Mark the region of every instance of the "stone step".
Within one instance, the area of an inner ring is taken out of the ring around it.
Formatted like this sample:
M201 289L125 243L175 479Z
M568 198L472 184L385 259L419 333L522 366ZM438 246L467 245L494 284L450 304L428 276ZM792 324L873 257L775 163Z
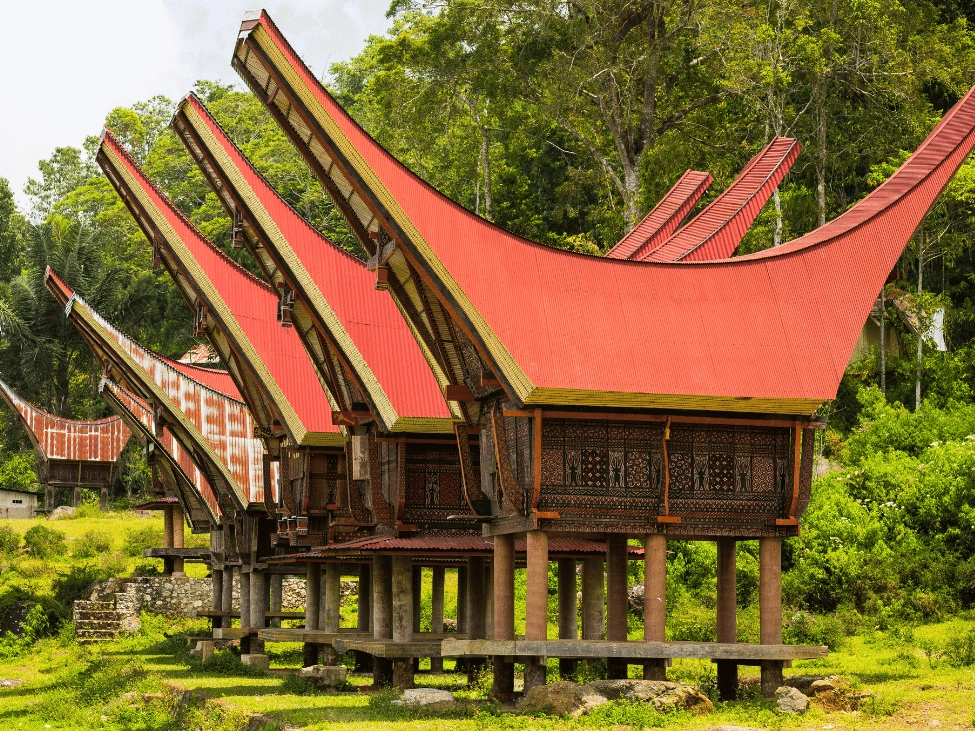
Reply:
M106 621L88 620L81 622L76 622L75 624L76 632L82 630L96 630L117 631L121 628L122 624L120 621Z
M102 611L80 610L76 609L73 614L74 620L76 622L91 620L102 621L121 621L125 615L117 611Z
M76 628L76 637L88 639L113 639L118 633L116 629L82 629Z
M115 611L115 605L114 601L94 601L78 600L74 602L73 608L76 610L91 611Z

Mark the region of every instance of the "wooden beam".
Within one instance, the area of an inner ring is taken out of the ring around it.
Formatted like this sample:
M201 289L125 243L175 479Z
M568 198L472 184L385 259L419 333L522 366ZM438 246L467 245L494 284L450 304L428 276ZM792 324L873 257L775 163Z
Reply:
M443 387L444 398L451 401L466 402L472 402L477 401L469 387L465 385L460 385L450 384Z

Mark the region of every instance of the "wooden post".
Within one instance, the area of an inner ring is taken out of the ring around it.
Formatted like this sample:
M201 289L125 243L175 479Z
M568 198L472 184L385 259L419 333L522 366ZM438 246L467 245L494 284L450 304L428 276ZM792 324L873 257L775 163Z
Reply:
M241 565L239 579L239 600L240 622L241 629L251 628L251 593L250 589L251 577L251 572L244 572L243 567ZM250 636L245 636L240 639L240 646L241 654L250 654L251 650Z
M173 508L169 506L163 509L164 519L164 548L174 548L174 521Z
M359 577L357 591L357 630L361 632L372 632L372 614L371 610L372 600L372 564L359 564ZM364 672L367 667L372 667L372 656L362 651L355 651L355 672Z
M326 564L324 595L324 621L319 625L323 631L335 633L339 631L341 617L340 613L341 601L341 565L337 563Z
M493 574L494 586L494 640L514 640L514 534L494 536ZM514 675L514 664L503 657L495 657L493 661L494 677L492 695L500 703L510 703L513 699Z
M441 566L435 566L432 570L432 594L431 617L431 632L436 633L444 633L444 585L445 569ZM431 673L438 674L443 673L443 657L434 657L430 659L431 667Z
M397 555L392 557L392 638L394 642L411 642L413 638L413 584L412 559L408 556ZM414 687L414 666L412 658L396 658L393 663L393 684L395 688L402 690Z
M82 488L80 487L73 488L72 503L72 507L77 507L81 505L82 501Z
M412 591L413 607L412 611L413 621L413 630L414 634L419 633L421 628L422 602L422 567L415 565L412 568ZM413 659L413 665L414 673L419 672L420 658L417 657Z
M173 532L172 547L179 549L184 548L185 526L185 522L182 507L178 505L171 507L172 515L172 528ZM174 557L173 564L173 575L178 576L185 576L184 569L184 559L180 557Z
M270 608L271 612L281 612L283 605L283 581L284 575L277 573L270 575ZM281 618L277 617L271 619L269 623L271 627L281 628Z
M49 485L45 485L44 498L45 510L50 511L54 509L54 488Z
M223 611L223 584L224 572L221 570L215 569L211 571L211 609L216 612ZM220 626L218 618L214 618L212 624L216 627Z
M526 614L526 623L525 640L547 640L548 578L548 535L543 531L527 531ZM524 687L525 694L533 687L546 684L546 658L525 658Z
M644 548L644 641L661 642L666 641L666 536L662 534L652 534L645 537ZM661 658L644 662L644 680L666 680L666 661Z
M233 611L234 580L235 570L233 566L225 566L224 570L223 593L223 598L222 602L223 610L229 612ZM228 628L232 627L232 619L226 616L219 625L213 625Z
M256 635L251 640L250 654L260 655L264 654L264 641L256 636L257 631L265 627L268 596L267 574L263 571L252 571L250 581L250 615L251 619L250 626Z
M467 633L468 639L486 639L485 610L485 557L470 557L467 562ZM468 683L472 686L476 681L477 675L484 670L484 659L476 658L468 658L467 668L468 676Z
M99 506L102 511L108 511L109 491L108 487L101 487L99 493Z
M467 633L467 617L468 613L467 600L468 570L466 566L462 566L457 568L457 594L456 631L459 633ZM455 665L455 672L466 672L470 662L467 658L458 658Z
M606 570L607 574L606 589L607 596L606 639L616 641L627 641L628 586L627 575L627 538L625 534L608 534L606 540ZM607 677L611 679L626 679L628 672L628 667L625 659L607 658Z
M722 643L735 643L737 638L736 607L736 540L732 538L722 538L717 540L717 642ZM729 701L736 699L738 682L738 667L736 662L731 660L718 660L717 665L717 678L719 694L722 700Z
M782 538L778 537L759 538L760 583L759 592L760 616L760 644L782 644L781 562ZM775 690L783 684L783 663L779 661L770 661L761 664L761 689L764 698L774 697Z
M373 560L372 576L373 590L372 612L373 620L373 635L375 639L393 639L392 564L389 556L376 556ZM379 686L389 686L393 681L392 664L384 658L374 656L373 663L374 685Z
M484 604L483 608L485 636L487 638L493 638L494 634L493 624L494 614L493 604L494 600L493 564L486 564L484 572Z
M603 638L604 624L604 560L600 558L588 558L583 560L582 565L583 640L598 640Z
M319 563L308 563L307 568L306 581L305 630L319 630L319 622L321 587L321 568ZM306 667L318 664L321 651L321 645L317 643L305 642L303 646L303 665Z
M578 638L577 604L578 605L576 563L575 559L559 559L557 563L558 581L558 611L559 639L565 639L574 640ZM576 660L566 659L559 659L559 671L561 679L565 680L575 677L578 664Z

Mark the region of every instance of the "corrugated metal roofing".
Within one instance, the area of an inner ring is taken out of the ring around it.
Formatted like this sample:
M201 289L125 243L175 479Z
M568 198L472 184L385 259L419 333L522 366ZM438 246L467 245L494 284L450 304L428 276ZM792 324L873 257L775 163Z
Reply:
M164 449L172 461L179 469L200 500L206 503L212 516L220 516L222 512L217 496L206 476L199 470L187 450L183 448L170 429L164 427L158 436L154 417L144 400L131 393L112 380L104 377L101 386L111 392L114 399L108 399L110 403L126 410L130 416L142 425L146 438L150 438Z
M771 195L785 176L801 150L798 140L776 137L760 152L752 158L733 183L698 215L671 237L654 249L646 247L630 258L652 261L700 261L721 259L731 256Z
M359 177L362 190L402 233L404 253L428 276L440 299L470 326L482 353L495 365L511 396L525 403L706 409L811 414L822 402L834 397L854 344L882 283L931 205L975 144L975 95L970 91L946 116L899 171L857 205L820 229L771 251L719 261L635 262L564 252L517 237L464 210L414 175L363 131L332 98L286 42L265 13L243 24L237 58L257 47L271 60L283 85L276 95L301 102L315 119L315 134L325 135ZM264 63L254 51L243 63Z
M245 405L192 379L165 359L144 347L123 333L94 310L49 268L45 282L60 302L66 303L66 313L92 347L93 351L105 362L105 351L114 354L108 362L117 367L124 363L129 384L141 397L157 402L156 407L166 410L167 427L175 428L177 423L185 427L182 447L195 456L194 462L209 474L198 462L205 457L213 460L211 480L222 476L228 487L243 504L263 502L263 443L254 436L254 423ZM276 491L278 478L272 473L271 484ZM276 473L277 463L271 463Z
M375 290L376 274L366 270L365 264L324 237L289 206L254 168L194 95L188 95L179 110L196 131L199 150L235 191L247 218L272 229L268 238L262 242L278 268L289 281L299 297L310 289L305 305L317 318L320 328L329 332L333 340L350 351L349 362L360 370L360 380L368 385L374 380L399 417L431 417L449 420L451 416L439 386L408 325L388 294Z
M656 249L672 235L713 181L712 176L706 172L687 170L640 223L636 226L607 253L605 257L623 259L640 259Z
M283 327L277 319L279 297L271 287L255 277L227 256L201 234L162 192L149 179L112 135L108 132L103 137L99 162L112 168L111 181L122 188L125 195L139 200L162 236L156 244L174 258L182 276L176 277L178 286L189 287L188 298L209 303L207 317L213 318L224 335L253 390L266 396L298 445L320 440L306 437L306 433L327 434L337 446L344 441L331 417L332 410L310 359L294 327Z
M0 379L0 394L7 403L18 415L21 422L30 433L32 443L43 459L55 459L100 462L115 462L131 436L131 432L118 416L92 421L79 421L56 416L40 409L24 399L7 384Z

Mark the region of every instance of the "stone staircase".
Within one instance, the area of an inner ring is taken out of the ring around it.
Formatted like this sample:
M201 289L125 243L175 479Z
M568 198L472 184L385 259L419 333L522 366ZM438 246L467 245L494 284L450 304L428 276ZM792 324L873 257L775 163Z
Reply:
M88 600L78 600L74 602L73 613L76 635L79 644L86 644L109 641L115 638L121 631L126 614L116 610L114 599L110 601Z

